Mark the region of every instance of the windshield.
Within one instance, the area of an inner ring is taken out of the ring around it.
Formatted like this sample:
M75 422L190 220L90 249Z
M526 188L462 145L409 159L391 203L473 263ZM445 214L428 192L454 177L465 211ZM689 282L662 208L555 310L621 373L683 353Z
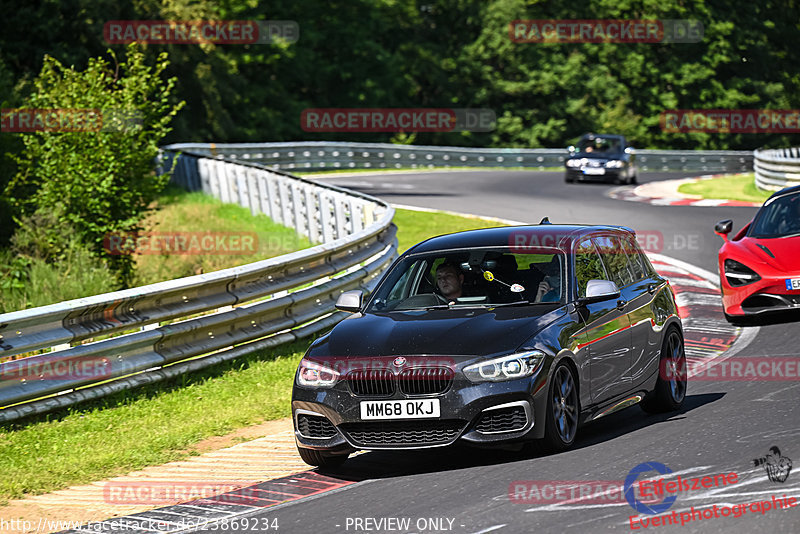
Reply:
M776 238L800 235L800 194L793 194L779 197L767 204L758 212L748 233L748 237L759 238Z
M620 153L622 150L620 140L618 137L612 137L594 136L592 137L583 137L578 143L578 151L588 153L606 153L610 154L615 153Z
M508 248L496 248L465 251L450 251L410 256L395 266L378 289L367 310L371 312L399 311L420 309L462 307L488 307L502 305L550 304L564 302L564 255L556 249L543 249L535 254L519 254L510 252Z

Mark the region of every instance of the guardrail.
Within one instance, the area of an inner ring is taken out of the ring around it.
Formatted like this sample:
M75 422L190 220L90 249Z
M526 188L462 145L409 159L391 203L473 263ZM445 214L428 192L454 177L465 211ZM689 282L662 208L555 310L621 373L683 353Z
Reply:
M188 372L268 346L275 345L326 330L345 315L334 310L334 303L342 292L359 288L369 291L397 255L396 227L392 223L394 211L388 204L367 195L315 183L248 163L211 159L195 154L182 154L175 165L174 181L191 190L201 190L227 202L234 202L271 218L322 244L290 254L216 272L0 315L0 358L5 359L48 348L57 349L2 362L0 370L0 421L7 421ZM170 166L176 153L166 151L160 167Z
M759 189L776 191L792 185L800 185L800 147L778 149L756 150L754 156L755 183Z
M174 150L187 150L203 154L212 158L223 158L233 161L244 161L255 162L274 169L297 170L349 169L373 168L378 169L460 167L528 167L535 168L562 167L569 152L565 149L523 149L519 148L497 149L338 142L293 142L288 143L236 144L178 144L167 147ZM637 164L641 171L669 171L750 172L753 164L753 153L749 151L702 151L636 150Z

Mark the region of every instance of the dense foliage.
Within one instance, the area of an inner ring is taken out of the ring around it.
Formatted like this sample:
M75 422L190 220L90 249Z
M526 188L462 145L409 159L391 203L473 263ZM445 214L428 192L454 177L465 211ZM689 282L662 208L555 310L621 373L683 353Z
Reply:
M300 26L300 38L296 44L266 45L148 45L147 54L169 53L169 75L178 76L177 95L189 104L177 118L170 140L216 142L327 140L389 141L393 134L328 134L303 132L299 119L302 109L326 107L481 107L494 109L500 121L496 132L484 134L452 133L418 134L415 144L482 145L532 147L564 146L586 131L615 131L628 135L638 148L749 149L764 145L784 146L793 142L787 135L662 133L657 117L665 109L800 108L800 48L795 45L800 34L800 4L793 0L738 1L733 4L708 0L669 2L646 0L597 0L575 4L535 0L234 0L81 0L22 3L17 8L9 10L16 22L0 35L0 89L12 85L23 95L34 75L41 69L44 53L82 69L90 57L104 55L103 24L108 20L197 19L248 20L295 20ZM705 25L705 39L695 44L537 44L512 42L507 27L514 19L694 19Z

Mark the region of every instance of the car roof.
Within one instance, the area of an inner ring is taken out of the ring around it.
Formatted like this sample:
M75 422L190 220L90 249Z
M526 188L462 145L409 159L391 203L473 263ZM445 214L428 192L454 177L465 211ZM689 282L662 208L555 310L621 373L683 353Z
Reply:
M553 224L545 223L537 225L507 226L464 231L431 238L416 245L407 251L404 255L431 252L441 250L486 247L496 247L513 246L516 242L521 250L531 246L546 246L551 243L564 250L570 251L573 242L588 235L611 232L634 234L633 230L623 226L601 225Z
M610 134L594 133L590 132L583 135L581 138L587 138L591 137L598 138L598 137L603 138L615 138L624 139L624 136L620 134Z
M765 203L765 205L769 203L776 198L786 195L788 195L800 192L800 185L795 186L791 186L780 190L774 193L769 197Z

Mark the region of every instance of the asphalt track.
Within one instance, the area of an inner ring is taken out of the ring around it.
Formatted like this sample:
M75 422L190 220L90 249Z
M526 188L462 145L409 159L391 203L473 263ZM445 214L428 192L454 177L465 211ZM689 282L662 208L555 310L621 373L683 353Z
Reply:
M694 520L682 526L636 526L638 531L679 532L800 532L800 388L797 381L761 381L690 381L684 408L678 413L659 416L645 415L636 405L580 429L575 449L551 456L485 449L454 448L396 452L372 452L351 457L343 467L325 474L348 483L335 490L256 511L237 524L213 524L203 527L206 532L280 532L284 533L413 532L496 533L632 531L629 516L642 517L622 498L578 499L570 503L556 497L546 502L547 481L600 481L622 483L630 471L643 462L660 462L685 478L735 472L739 481L727 487L681 492L670 511L691 513L691 509L791 497L799 499L796 507L763 513L750 507L744 515ZM394 203L477 214L535 223L547 215L552 222L622 224L654 237L652 243L663 254L716 273L716 253L721 241L712 231L715 221L732 217L737 229L754 215L755 208L708 208L652 205L609 199L605 194L613 185L564 184L561 172L467 171L442 173L337 176L324 181L369 193ZM775 324L763 324L731 358L797 356L798 317L780 317ZM752 461L765 455L774 445L797 466L784 482L774 482ZM686 176L674 173L643 173L640 182ZM531 491L514 494L515 481L540 481L526 486ZM277 523L278 530L264 528Z

